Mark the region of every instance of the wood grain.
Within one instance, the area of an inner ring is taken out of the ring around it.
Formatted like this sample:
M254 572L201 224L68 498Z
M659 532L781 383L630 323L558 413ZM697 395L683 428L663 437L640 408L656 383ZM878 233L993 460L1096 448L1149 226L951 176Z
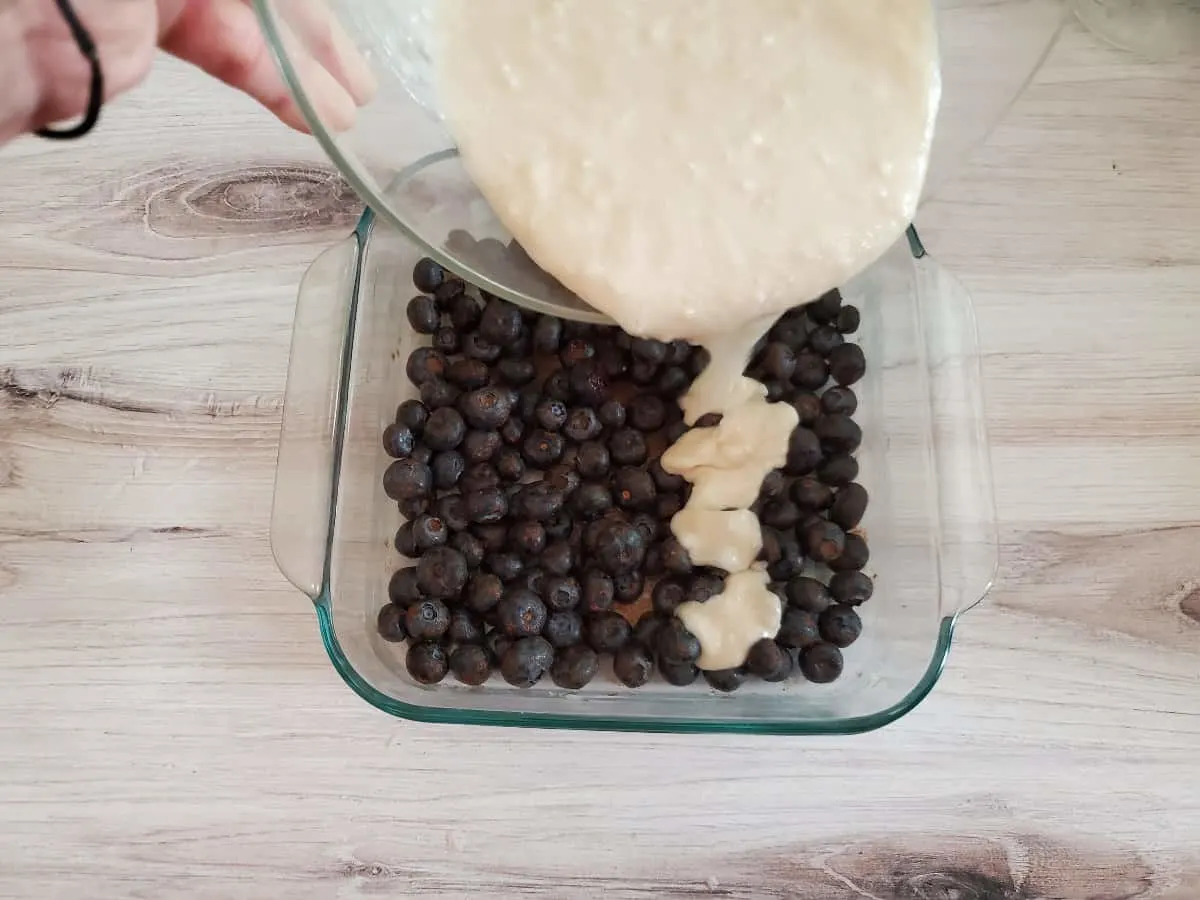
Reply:
M1200 383L1194 319L1200 247L1200 64L1138 64L1074 30L990 145L921 217L925 241L975 292L982 333L1003 545L1001 578L989 602L966 618L944 679L926 704L894 726L869 736L820 740L525 733L404 724L369 709L341 684L320 647L311 608L276 572L266 540L294 291L307 262L348 230L358 208L311 143L181 66L161 65L146 89L112 108L95 139L74 147L21 142L0 152L0 741L0 897L29 898L671 897L790 898L797 900L1191 900L1200 895L1200 462Z

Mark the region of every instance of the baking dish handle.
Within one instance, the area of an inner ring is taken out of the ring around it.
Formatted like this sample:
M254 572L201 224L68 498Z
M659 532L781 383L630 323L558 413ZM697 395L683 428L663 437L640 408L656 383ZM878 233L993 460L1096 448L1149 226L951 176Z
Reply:
M299 290L284 403L271 524L271 546L278 568L291 583L315 601L320 595L324 581L331 516L337 414L348 320L353 300L359 260L359 236L355 234L320 254L304 275Z
M933 450L936 456L940 534L940 575L943 609L947 615L958 615L981 602L995 579L998 561L997 524L978 335L972 298L964 286L920 248L917 263L921 318L928 358L929 384L933 414Z

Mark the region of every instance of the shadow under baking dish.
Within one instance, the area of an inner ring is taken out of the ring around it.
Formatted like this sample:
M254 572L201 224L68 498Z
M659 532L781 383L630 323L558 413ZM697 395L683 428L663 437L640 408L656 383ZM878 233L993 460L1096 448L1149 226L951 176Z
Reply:
M405 361L418 342L405 317L413 266L423 254L419 246L368 211L352 236L320 257L305 276L297 309L272 517L272 546L283 574L314 601L323 642L338 673L367 702L398 717L425 722L648 732L802 734L851 734L882 727L912 710L933 689L946 660L958 616L981 600L991 585L997 558L994 507L973 310L966 291L922 250L913 233L842 291L863 312L859 338L868 360L868 376L860 383L861 479L873 497L863 527L870 540L876 595L862 608L864 636L845 652L846 672L833 685L752 683L734 694L719 694L702 682L682 689L658 681L632 691L602 676L582 692L567 692L547 683L520 691L498 681L476 689L448 681L430 688L413 682L404 669L404 647L385 643L375 632L375 613L387 599L387 579L402 562L391 543L402 518L379 484L388 462L379 437L401 401L417 393L405 376Z

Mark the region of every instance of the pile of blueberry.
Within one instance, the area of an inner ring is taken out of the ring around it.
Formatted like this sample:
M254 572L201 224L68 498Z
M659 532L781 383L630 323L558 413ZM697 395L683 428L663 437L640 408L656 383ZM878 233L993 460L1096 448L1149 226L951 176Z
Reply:
M670 529L670 521L688 500L689 484L661 468L661 453L688 430L677 401L707 364L707 352L688 343L636 338L616 328L559 320L477 292L427 258L412 273L419 294L406 306L409 323L428 342L411 353L405 369L420 398L403 401L382 439L391 462L382 485L405 519L394 539L398 552L416 563L395 571L376 623L386 641L407 643L406 668L417 682L434 685L450 674L465 685L480 686L496 674L514 686L529 687L546 677L563 689L581 689L596 677L607 655L616 679L634 689L658 677L682 687L703 676L717 690L734 691L750 676L781 683L798 672L812 682L831 682L842 673L842 653L862 632L856 607L872 596L867 542L856 530L868 505L854 454L861 441L854 386L866 372L862 349L844 338L859 327L859 312L835 291L783 316L763 341L746 372L766 384L769 399L793 404L801 421L790 442L786 466L768 475L754 508L763 525L763 560L786 609L778 636L758 643L740 670L699 672L700 644L673 613L685 601L703 602L722 591L726 572L694 565ZM697 428L719 422L710 415Z

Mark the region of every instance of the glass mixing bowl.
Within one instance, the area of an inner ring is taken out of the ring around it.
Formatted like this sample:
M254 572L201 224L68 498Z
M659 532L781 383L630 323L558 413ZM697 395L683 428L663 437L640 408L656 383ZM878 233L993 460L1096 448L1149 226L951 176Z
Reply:
M427 40L432 0L254 0L261 24L288 84L317 139L368 205L433 257L478 286L528 308L583 320L606 321L604 317L581 301L521 253L462 167L452 140L437 115ZM936 0L945 91L925 197L932 195L998 122L1035 73L1054 42L1066 14L1061 0ZM360 82L374 80L374 94L350 125L345 110L320 107L320 98L330 76L312 61L333 56L359 71Z

